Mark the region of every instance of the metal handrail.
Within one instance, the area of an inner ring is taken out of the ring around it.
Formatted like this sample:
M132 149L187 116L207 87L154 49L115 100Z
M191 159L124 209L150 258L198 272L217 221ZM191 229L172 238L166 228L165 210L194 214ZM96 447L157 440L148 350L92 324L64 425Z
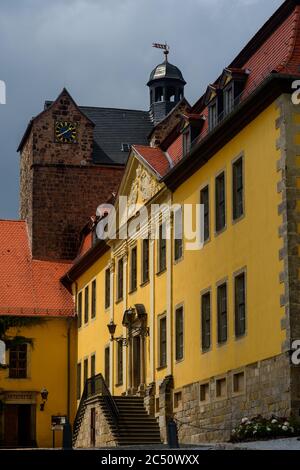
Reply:
M115 401L109 390L105 381L101 373L95 376L88 379L86 383L87 387L87 398L97 395L103 396L105 398L108 405L111 416L116 422L119 415L119 410Z
M76 440L78 428L79 426L79 418L82 410L85 404L85 401L87 397L87 381L86 381L83 392L81 396L80 402L78 407L74 421L73 430L73 440Z
M100 396L104 397L110 416L117 426L119 414L119 410L115 401L109 390L105 381L101 373L86 380L84 388L77 411L76 416L74 422L74 438L76 439L76 435L78 430L79 424L79 418L82 410L85 405L86 400L94 396Z

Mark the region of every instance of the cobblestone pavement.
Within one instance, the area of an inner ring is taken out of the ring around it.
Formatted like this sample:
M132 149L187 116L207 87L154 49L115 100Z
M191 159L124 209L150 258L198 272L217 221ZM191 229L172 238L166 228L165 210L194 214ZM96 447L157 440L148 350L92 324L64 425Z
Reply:
M251 442L239 444L235 444L234 446L239 449L258 450L300 450L300 442L299 438L287 438L285 439L279 439L267 441L261 441Z

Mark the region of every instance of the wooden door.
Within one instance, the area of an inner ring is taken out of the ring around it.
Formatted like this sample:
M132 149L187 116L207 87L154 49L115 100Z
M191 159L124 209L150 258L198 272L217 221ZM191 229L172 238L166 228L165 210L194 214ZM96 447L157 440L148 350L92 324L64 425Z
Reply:
M92 407L94 408L91 408L90 422L90 442L92 447L95 447L96 441L96 408Z
M141 353L140 355L141 341L140 336L135 336L137 337L133 337L133 384L135 389L137 390L141 382Z
M17 446L18 442L18 405L5 405L4 416L4 445L8 447L12 447Z

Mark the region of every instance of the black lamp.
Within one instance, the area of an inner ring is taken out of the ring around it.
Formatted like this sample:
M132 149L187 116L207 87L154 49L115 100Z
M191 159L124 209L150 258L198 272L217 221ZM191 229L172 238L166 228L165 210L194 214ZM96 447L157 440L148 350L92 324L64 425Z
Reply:
M45 388L43 388L40 393L41 397L43 401L40 405L40 411L44 411L45 404L48 398L48 394L49 394L48 390Z
M107 326L111 337L111 341L113 341L114 336L116 329L116 325L113 321L112 319L109 324Z

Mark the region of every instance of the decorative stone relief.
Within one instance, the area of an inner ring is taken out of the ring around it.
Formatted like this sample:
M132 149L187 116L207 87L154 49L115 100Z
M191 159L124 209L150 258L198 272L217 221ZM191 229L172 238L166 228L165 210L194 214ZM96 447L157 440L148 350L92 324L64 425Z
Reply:
M162 188L162 184L158 183L156 179L140 164L139 165L136 170L136 177L131 186L130 192L128 198L128 217L130 217L135 213L137 201L140 199L144 204L150 199Z

